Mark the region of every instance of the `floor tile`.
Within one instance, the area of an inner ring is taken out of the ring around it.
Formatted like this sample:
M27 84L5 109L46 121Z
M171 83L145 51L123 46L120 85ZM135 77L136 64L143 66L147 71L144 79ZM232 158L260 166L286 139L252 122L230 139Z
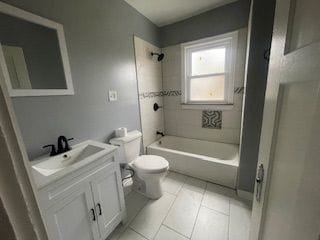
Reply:
M133 219L142 208L147 204L148 200L148 198L137 192L133 191L127 195L125 199L127 211L127 222L131 222Z
M162 183L163 190L170 193L177 195L182 187L187 178L187 176L177 173L173 172L169 172L169 173Z
M202 205L206 207L220 212L224 214L229 215L230 211L230 197L233 193L235 196L235 192L233 190L225 188L221 186L210 183L208 183L207 188L204 194Z
M201 193L202 194L203 194L206 188L206 184L208 184L204 181L196 178L191 177L187 177L185 184L183 185L183 189L184 188Z
M199 208L201 203L202 195L203 194L183 188L178 195L163 224L183 235L187 237L191 237L193 227L196 220Z
M120 240L148 240L142 236L131 229L129 227L121 236L119 239Z
M160 199L156 200L149 200L149 201L132 222L130 225L132 229L149 239L153 239L160 227L169 210L175 199L175 195L169 194L170 193L165 193Z
M191 240L228 240L228 216L225 215L213 210L209 209L205 207L201 207L198 216L197 221L195 225Z
M231 199L230 204L230 213L229 234L229 240L248 240L249 238L250 227L251 217L251 208L248 204L243 202L239 200Z
M123 233L126 229L126 227L124 225L120 224L116 227L116 228L107 238L107 240L118 240Z
M132 191L125 197L125 201L127 213L127 220L125 224L120 224L111 234L107 239L110 240L115 240L119 239L120 236L126 229L131 222L141 209L145 206L148 201L148 198L134 191Z
M155 240L188 240L187 238L181 235L165 226L161 226L161 227L155 238Z

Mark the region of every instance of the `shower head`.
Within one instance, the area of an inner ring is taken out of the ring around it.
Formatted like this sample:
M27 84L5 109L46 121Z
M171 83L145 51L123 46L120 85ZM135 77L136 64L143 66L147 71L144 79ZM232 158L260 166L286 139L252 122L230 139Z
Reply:
M162 53L156 53L152 52L151 55L152 56L156 55L157 56L159 57L157 59L159 62L163 60L164 56L164 54Z

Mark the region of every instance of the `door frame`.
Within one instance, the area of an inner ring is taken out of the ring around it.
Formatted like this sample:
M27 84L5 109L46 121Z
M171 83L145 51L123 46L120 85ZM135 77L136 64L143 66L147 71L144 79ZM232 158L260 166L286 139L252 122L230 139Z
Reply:
M293 83L293 81L281 79L281 67L284 61L287 64L294 62L295 58L299 56L305 58L310 55L310 59L308 59L308 63L312 62L312 47L320 47L320 42L318 41L297 49L291 52L287 52L287 39L289 32L290 11L294 0L277 0L276 3L273 34L271 47L269 67L264 106L263 119L261 133L259 152L257 168L257 178L258 174L259 165L263 163L264 169L264 180L262 184L262 188L260 202L257 202L254 198L252 213L250 235L250 240L261 240L264 228L265 217L268 203L269 193L272 177L272 173L275 157L276 143L279 123L281 102L282 102L283 88L283 84L288 83ZM257 195L257 183L255 183L254 195ZM313 80L304 80L308 82ZM279 57L281 53L283 55Z
M22 136L14 110L12 101L9 95L9 91L5 82L8 73L0 68L0 147L7 153L0 159L2 160L0 172L3 176L7 176L5 188L6 186L8 190L2 189L5 193L2 197L3 203L7 211L9 219L13 223L13 228L16 235L17 239L44 239L44 240L48 239L43 219L40 212L38 201L36 194L36 188L32 176L29 160ZM4 56L0 50L0 61L4 61Z

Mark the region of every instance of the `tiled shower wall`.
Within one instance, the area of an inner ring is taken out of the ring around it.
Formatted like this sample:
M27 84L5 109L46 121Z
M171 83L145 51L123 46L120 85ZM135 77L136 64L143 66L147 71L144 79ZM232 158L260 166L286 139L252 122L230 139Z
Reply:
M180 45L176 45L167 47L162 50L165 55L162 65L163 75L163 91L174 91L179 93L178 96L174 95L168 95L164 96L164 120L165 134L170 135L204 140L238 144L240 141L241 116L245 70L245 66L247 39L247 28L239 30L237 55L236 64L236 72L234 102L234 107L230 110L222 110L222 112L203 112L203 110L184 110L181 106L181 50ZM218 124L207 124L205 123L207 115L220 118L217 122ZM212 127L212 125L219 127L217 129L206 127ZM219 124L220 119L222 124Z
M156 56L152 57L150 52L161 52L161 49L135 36L134 40L136 63L137 76L138 82L138 87L140 110L141 123L143 138L143 146L144 148L159 138L156 134L157 130L158 131L164 132L164 119L163 108L161 108L157 111L152 110L155 102L160 106L163 106L162 85L162 66L161 62L158 62Z

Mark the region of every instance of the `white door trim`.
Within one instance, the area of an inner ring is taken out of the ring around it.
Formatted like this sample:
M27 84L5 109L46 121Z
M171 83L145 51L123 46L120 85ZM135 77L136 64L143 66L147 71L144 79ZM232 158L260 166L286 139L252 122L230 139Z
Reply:
M316 41L307 46L295 50L289 53L285 53L287 38L290 7L291 0L277 0L276 6L274 27L267 86L265 98L265 102L259 152L258 166L263 163L265 170L264 182L262 186L261 202L254 201L252 213L250 240L258 240L263 239L262 236L264 229L266 213L268 203L270 186L275 154L275 146L278 132L279 116L283 93L283 85L292 84L296 81L303 83L315 81L319 81L319 56L320 42ZM256 186L255 191L256 194Z
M11 217L15 217L19 219L21 214L21 219L26 219L25 226L17 225L13 226L16 234L18 233L22 235L21 239L47 239L46 231L44 225L40 212L37 198L35 192L35 185L31 176L31 169L29 165L29 160L15 114L12 102L5 82L4 73L0 67L0 126L1 148L6 149L9 155L5 156L2 156L1 160L5 162L4 165L12 166L12 169L1 168L5 171L10 171L10 178L13 184L18 184L16 191L6 191L5 197L12 200L14 202L18 203L21 209L26 209L28 214L27 218L23 217L24 213L17 210L18 206L14 207L17 209L12 208ZM29 222L33 228L35 236L31 236L32 232L29 228L28 234L22 230L28 226L26 222ZM7 211L11 212L8 207Z

